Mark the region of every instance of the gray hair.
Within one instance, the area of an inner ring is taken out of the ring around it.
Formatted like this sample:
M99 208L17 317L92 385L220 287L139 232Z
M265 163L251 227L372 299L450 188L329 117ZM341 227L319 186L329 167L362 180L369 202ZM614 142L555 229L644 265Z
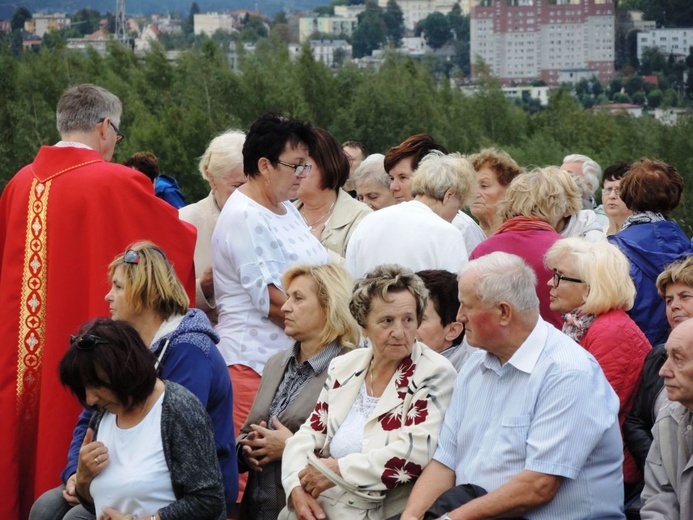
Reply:
M384 155L379 153L372 154L365 158L355 171L352 177L355 186L373 180L378 182L389 189L390 183L390 178L384 167Z
M119 98L104 88L91 84L81 84L70 87L63 92L58 102L56 113L57 127L58 132L62 136L75 132L90 132L95 128L99 121L105 118L110 118L116 126L120 126L120 118L122 114L122 104Z
M563 159L563 163L576 162L582 163L582 174L590 188L593 194L601 184L602 174L602 170L599 164L586 155L576 154L572 154L567 156Z
M502 302L507 302L515 311L538 311L539 301L536 291L537 277L533 269L519 256L499 251L496 251L467 263L460 271L460 277L468 272L476 273L476 284L475 291L482 304L487 307L493 307L498 305Z
M432 150L422 159L412 177L412 196L425 195L431 197L438 201L442 201L446 192L450 190L457 194L464 206L473 194L477 182L475 170L469 161L458 153L446 154L436 150Z
M386 300L388 294L393 292L408 291L414 296L416 303L417 326L421 324L426 307L429 293L422 279L410 269L396 264L383 264L376 267L359 279L356 282L349 306L352 315L361 327L365 327L368 316L372 309L372 300L377 297Z
M242 151L245 140L245 133L237 130L228 130L211 140L209 145L200 159L198 168L200 173L206 181L222 179L228 175L232 169L238 166L243 166L243 156Z

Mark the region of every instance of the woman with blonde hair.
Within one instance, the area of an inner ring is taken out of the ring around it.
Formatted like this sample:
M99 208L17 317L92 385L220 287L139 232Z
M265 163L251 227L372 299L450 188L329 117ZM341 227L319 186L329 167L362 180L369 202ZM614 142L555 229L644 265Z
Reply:
M242 150L245 139L245 133L235 130L229 130L213 138L199 161L199 173L209 183L211 190L208 196L198 202L185 206L179 210L180 219L193 225L197 230L197 238L194 256L196 276L196 290L195 307L204 311L214 326L217 321L218 314L214 297L213 275L211 265L211 243L212 235L222 208L232 193L246 182L243 166Z
M555 229L563 218L581 206L581 196L570 174L557 168L550 167L531 171L515 177L506 190L505 198L501 203L501 212L504 222L495 234L476 247L470 256L470 261L495 251L501 251L520 256L534 270L538 280L547 280L552 274L544 264L544 255L553 244L562 237ZM560 315L550 309L549 288L539 283L536 290L540 301L540 313L543 319L561 329L562 323Z
M564 315L563 331L579 343L597 359L607 379L620 399L619 422L622 428L626 417L633 405L645 358L652 347L646 337L626 312L632 307L635 295L635 287L629 275L629 262L620 250L605 240L591 243L579 238L568 238L557 241L546 254L545 263L554 275L546 282L550 289L551 309ZM626 498L635 490L641 478L631 454L626 450L624 464L624 478Z
M239 517L263 520L275 520L286 502L281 482L282 457L285 443L298 429L311 413L327 376L327 367L332 359L356 347L359 340L358 326L349 311L352 282L347 272L335 263L318 266L300 265L289 268L283 275L282 284L286 289L288 298L282 309L285 315L285 331L295 342L294 346L271 357L266 363L260 387L248 417L238 437L239 459L250 473L241 506Z

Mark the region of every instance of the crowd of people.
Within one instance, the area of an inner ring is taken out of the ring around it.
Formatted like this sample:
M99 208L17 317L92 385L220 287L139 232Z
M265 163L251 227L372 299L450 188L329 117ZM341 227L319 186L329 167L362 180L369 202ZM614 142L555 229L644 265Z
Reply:
M688 519L693 511L693 245L671 214L681 200L684 179L673 166L647 157L602 168L586 155L569 154L561 164L525 170L504 151L489 147L467 156L448 150L428 134L416 134L389 150L369 155L357 140L341 144L326 129L276 114L261 115L246 133L232 129L213 138L199 160L200 173L211 189L206 198L186 206L174 179L161 177L154 154L136 153L121 166L110 161L121 140L122 101L98 85L80 84L63 91L56 113L61 142L41 148L34 161L15 175L0 197L0 302L6 318L0 324L0 414L6 421L1 433L0 472L6 480L0 518L30 520L418 519Z

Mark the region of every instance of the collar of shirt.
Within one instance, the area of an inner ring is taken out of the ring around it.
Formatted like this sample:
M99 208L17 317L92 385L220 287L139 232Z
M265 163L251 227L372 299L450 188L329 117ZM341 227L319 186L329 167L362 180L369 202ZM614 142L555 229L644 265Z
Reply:
M535 326L530 334L515 352L506 364L512 365L516 369L526 373L531 374L536 364L539 357L545 346L548 334L548 324L539 318ZM486 368L499 372L502 368L498 359L495 355L487 352L486 357L483 363Z
M73 147L86 149L93 150L93 148L83 143L67 141L60 141L53 146L58 147Z
M319 352L304 362L303 365L308 364L316 375L321 373L327 369L331 360L338 354L341 347L336 339L335 339ZM292 361L298 366L298 359L300 352L300 343L296 342L293 347L294 348L288 350L286 355L285 360Z

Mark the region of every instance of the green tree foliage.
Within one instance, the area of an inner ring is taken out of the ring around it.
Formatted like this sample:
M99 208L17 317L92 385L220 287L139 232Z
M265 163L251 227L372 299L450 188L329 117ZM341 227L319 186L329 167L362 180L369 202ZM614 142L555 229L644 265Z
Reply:
M20 6L22 7L17 8L13 14L10 21L11 23L11 27L13 31L19 30L23 30L25 21L32 18L32 14L26 7Z
M99 29L99 26L102 16L100 12L93 9L85 8L86 9L81 9L74 14L71 20L71 26L77 30L81 36L93 33Z
M427 45L434 49L438 49L442 47L451 40L453 34L450 25L449 19L442 13L437 11L428 15L425 19L420 22L418 30L422 33Z
M188 15L183 25L183 31L185 35L192 35L194 32L194 15L200 13L200 9L197 2L192 2Z
M400 47L402 39L405 30L403 14L401 9L395 0L388 0L383 17L386 28L386 36L391 45L395 47Z
M358 24L352 35L352 39L353 57L358 58L370 55L372 51L381 48L386 41L387 28L384 19L383 11L374 0L367 0L365 4L365 10L358 15Z

